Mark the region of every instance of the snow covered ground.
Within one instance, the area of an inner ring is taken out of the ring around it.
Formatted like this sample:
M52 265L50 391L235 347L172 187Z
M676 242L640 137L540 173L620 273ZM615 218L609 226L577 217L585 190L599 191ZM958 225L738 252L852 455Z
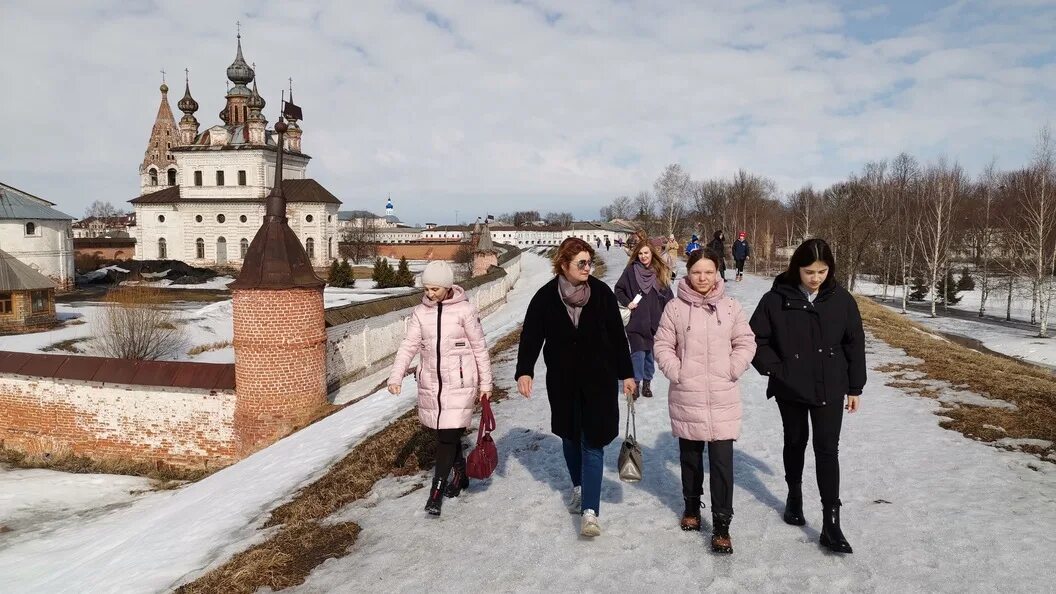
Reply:
M980 341L988 349L1026 361L1056 368L1056 338L1038 338L1036 330L1004 326L984 321L943 316L941 306L938 318L931 318L928 314L911 310L907 315L916 322L939 331L959 335ZM974 313L978 311L979 301L979 290L960 294L965 297L958 305L950 308ZM1030 301L1028 296L1014 301L1013 316L1029 319ZM860 282L855 292L868 296L882 295L882 287L876 283ZM998 314L1004 311L1004 302L999 299L991 302L989 313ZM901 312L901 292L898 288L898 299L883 303ZM1056 326L1050 334L1056 335ZM889 287L889 299L892 294Z
M805 472L807 527L791 527L780 520L784 497L781 427L777 406L763 397L764 380L751 370L743 377L744 429L735 449L734 556L721 558L708 552L706 533L682 532L677 525L682 506L676 440L671 436L666 405L667 381L657 375L654 399L638 402L638 436L645 454L645 479L639 484L620 483L614 470L618 441L607 449L601 520L604 535L591 541L578 537L578 519L565 511L563 501L569 485L557 438L549 433L549 408L540 387L529 401L516 396L495 406L500 464L492 480L473 483L467 494L446 503L438 520L423 514L425 491L413 489L425 476L380 482L368 500L351 505L334 517L358 521L364 529L350 554L317 567L298 592L429 591L769 591L1052 591L1056 567L1056 467L1025 454L999 450L938 427L937 401L913 397L884 385L886 375L872 371L860 412L845 419L842 447L844 529L856 553L843 558L821 551L817 544L820 515L810 454ZM0 591L163 591L194 577L268 534L256 530L271 510L363 438L411 406L411 378L401 398L378 393L221 472L178 491L152 495L124 509L7 545L0 535ZM508 306L484 322L491 337L516 326L533 291L549 277L545 260L525 256L525 273ZM751 311L770 281L750 276L729 289ZM869 341L870 367L906 360L905 354L876 341ZM618 275L626 258L615 250L606 255L610 283ZM513 387L511 362L496 367L498 382Z

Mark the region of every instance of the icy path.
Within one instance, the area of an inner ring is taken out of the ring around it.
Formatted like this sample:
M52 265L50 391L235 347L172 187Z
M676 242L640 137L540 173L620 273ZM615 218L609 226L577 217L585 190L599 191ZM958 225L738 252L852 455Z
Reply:
M0 592L144 592L165 591L211 564L220 562L265 536L257 528L266 520L269 511L290 498L301 486L314 480L362 439L378 431L412 407L415 401L412 375L408 377L402 397L393 397L383 390L283 440L237 464L178 491L152 494L128 507L86 522L70 523L36 539L20 538L0 551ZM483 321L490 341L516 327L537 287L551 278L547 261L537 256L524 255L521 279L508 297L507 305Z
M677 526L682 507L676 442L670 433L666 403L667 382L658 376L654 400L639 400L638 435L645 453L645 481L636 485L620 483L614 471L618 441L607 449L601 520L604 535L591 542L578 537L578 518L565 512L562 501L569 486L558 439L550 434L546 395L538 391L528 402L516 396L496 406L500 463L496 476L456 500L448 500L439 520L424 515L424 490L407 493L422 477L381 482L370 500L345 510L339 518L357 520L364 528L351 555L320 566L298 592L545 591L821 591L1052 591L1056 576L1056 471L1024 454L1000 451L939 427L935 401L908 396L884 385L884 374L872 371L861 412L845 419L842 448L844 527L856 554L842 558L821 551L817 544L820 513L810 453L806 470L807 527L785 526L780 517L785 493L782 475L780 418L775 404L763 397L764 381L751 369L742 380L745 408L743 439L736 444L735 518L732 527L735 555L716 558L707 548L707 534L682 532ZM751 311L770 281L749 277L729 289ZM904 354L874 341L869 344L871 367L905 359ZM624 261L614 248L608 257L612 283ZM512 363L497 368L497 376L512 386Z

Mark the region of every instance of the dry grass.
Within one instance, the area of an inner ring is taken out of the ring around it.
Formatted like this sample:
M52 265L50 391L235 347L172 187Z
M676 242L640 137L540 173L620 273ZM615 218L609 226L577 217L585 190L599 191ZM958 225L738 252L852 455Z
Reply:
M934 379L942 380L987 397L1015 403L1016 410L960 405L942 409L940 414L951 419L940 424L944 427L957 430L968 436L985 441L992 441L1003 437L1040 439L1056 443L1056 377L1046 369L997 356L980 353L954 343L937 338L906 318L866 298L858 298L863 320L873 334L890 345L903 349L909 355L924 362L913 366L889 366L881 371L919 371ZM935 389L913 380L896 379L892 384L929 396L935 395ZM1051 447L1046 451L1034 451L1043 454L1055 450ZM983 425L1003 428L1003 432Z
M169 465L159 461L152 462L117 459L94 460L86 457L70 454L44 456L32 455L0 447L0 462L19 468L38 468L84 474L115 474L147 477L158 482L157 488L171 488L187 481L197 481L220 468L187 468Z
M232 346L232 342L227 340L195 346L188 350L187 355L192 356L211 351L220 350Z
M273 510L263 528L277 528L277 533L267 540L240 553L200 578L177 589L177 594L220 593L252 593L263 587L278 590L302 584L313 569L327 559L344 556L355 542L361 528L353 522L330 524L324 520L349 504L367 496L377 481L388 476L408 476L433 468L435 433L419 424L416 411L411 410L383 430L365 439L320 478L297 493L291 501ZM495 342L489 351L493 359L518 343L520 333L519 329ZM491 400L498 401L508 397L508 390L496 386ZM330 407L319 414L319 419L337 411L342 407Z
M61 351L73 353L84 353L78 346L81 343L92 339L89 337L80 337L78 338L72 338L56 342L40 349L43 352L48 352Z

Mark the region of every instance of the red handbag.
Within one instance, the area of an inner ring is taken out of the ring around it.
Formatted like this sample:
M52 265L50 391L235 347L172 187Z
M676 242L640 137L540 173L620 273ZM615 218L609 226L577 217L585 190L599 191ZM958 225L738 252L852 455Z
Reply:
M490 434L494 430L496 425L495 418L491 409L489 400L483 400L482 405L477 444L468 456L466 471L468 477L479 480L488 479L498 465L498 455L496 446Z

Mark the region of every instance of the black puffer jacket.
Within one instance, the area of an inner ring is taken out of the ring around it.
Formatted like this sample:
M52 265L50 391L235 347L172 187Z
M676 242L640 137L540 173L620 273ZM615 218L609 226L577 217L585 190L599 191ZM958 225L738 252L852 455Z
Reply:
M766 396L816 406L825 405L833 399L842 399L846 395L860 395L866 382L866 368L863 327L859 309L851 294L834 282L823 285L812 305L798 286L784 283L779 276L772 289L763 296L750 321L758 346L753 366L761 373L770 377Z

